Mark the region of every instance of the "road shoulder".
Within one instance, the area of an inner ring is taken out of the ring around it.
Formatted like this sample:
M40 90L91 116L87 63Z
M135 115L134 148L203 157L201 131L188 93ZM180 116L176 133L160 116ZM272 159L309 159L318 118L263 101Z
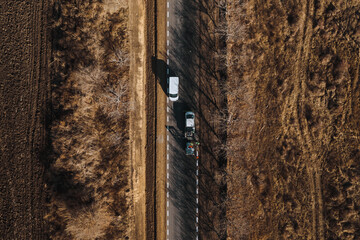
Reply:
M132 239L146 239L146 220L145 197L145 191L146 177L145 179L146 159L146 123L145 118L146 114L145 103L145 87L146 83L145 68L145 10L144 5L142 0L136 0L132 1L129 1L129 25L130 47L130 77L131 101L133 105L133 109L130 114L129 134L130 142L131 181L133 194L131 211L131 218L130 225L134 226L134 228L131 232L130 237Z

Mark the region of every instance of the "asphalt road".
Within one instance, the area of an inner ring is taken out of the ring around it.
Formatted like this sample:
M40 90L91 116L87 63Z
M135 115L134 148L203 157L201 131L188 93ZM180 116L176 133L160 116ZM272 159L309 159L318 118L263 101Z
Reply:
M196 113L197 100L196 73L196 36L195 32L197 12L191 6L193 1L185 0L168 0L167 5L167 65L167 76L178 76L180 80L179 101L173 102L168 100L167 105L167 212L167 239L184 239L189 240L198 238L197 218L198 208L198 193L197 186L198 160L193 156L185 156L185 149L184 128L185 122L184 115L186 111L192 111Z

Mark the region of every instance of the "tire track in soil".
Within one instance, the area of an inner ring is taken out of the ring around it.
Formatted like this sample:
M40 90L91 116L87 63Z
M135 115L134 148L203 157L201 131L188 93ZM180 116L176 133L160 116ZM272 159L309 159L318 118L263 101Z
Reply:
M322 162L319 158L320 156L316 154L316 151L313 147L313 140L310 132L308 123L305 117L301 116L299 119L299 126L298 130L303 140L302 145L306 151L308 155L310 161L306 163L308 172L311 192L313 221L313 235L317 239L322 239L324 238L322 210L322 200L321 193L320 176L318 172L320 168L319 162ZM306 8L306 17L304 29L303 36L304 41L302 45L303 49L300 53L303 57L302 61L298 62L305 64L302 67L300 79L301 91L300 97L298 101L298 109L300 105L300 111L303 112L305 111L304 102L306 101L305 97L306 91L306 83L309 56L310 52L310 45L312 37L312 24L314 16L314 1L308 1ZM297 73L300 73L299 70L298 68ZM299 55L299 59L301 59Z
M36 113L38 106L38 99L39 95L37 94L39 89L39 64L38 60L39 56L38 55L40 51L39 46L40 46L39 42L41 43L39 27L37 23L39 22L39 17L37 13L39 12L39 7L37 3L33 5L33 16L32 25L31 29L33 29L32 36L34 45L31 49L31 59L28 65L32 66L29 81L30 83L32 79L36 81L30 85L30 99L33 101L29 105L28 112L32 114L30 115L31 123L27 130L27 135L28 139L27 141L31 147L31 156L35 155L33 150L36 127ZM29 206L28 204L30 218L34 214L32 194L29 190L27 193L27 199L30 199ZM31 179L31 182L33 182L33 170L31 162L27 162L27 169L31 170L27 172L27 179ZM31 230L33 233L33 228Z
M317 239L324 239L324 234L322 210L321 181L319 173L321 164L323 158L317 150L313 148L313 140L309 128L308 122L304 116L298 116L300 129L299 127L300 135L303 140L302 145L304 149L306 149L307 154L310 161L306 162L308 172L311 192L313 221L313 235ZM298 109L300 105L300 112L305 112L304 102L306 101L306 81L309 63L310 45L313 33L312 25L315 14L315 8L314 1L307 1L306 17L303 35L304 41L302 45L303 49L301 55L303 58L299 63L303 63L302 70L298 69L297 73L301 73L300 80L301 90L300 97L298 101ZM301 59L299 55L299 59Z
M307 121L303 114L305 108L304 104L306 100L306 82L311 41L313 33L312 25L315 10L314 1L309 0L304 4L303 11L302 22L300 25L300 40L299 47L297 51L297 60L295 68L295 81L293 94L286 98L286 106L282 114L282 122L291 127L291 119L295 119L293 128L287 127L289 133L294 131L300 146L307 158L297 158L296 168L298 173L302 159L308 159L305 163L305 165L309 178L312 206L312 235L317 237L315 239L324 239L324 234L322 208L321 180L321 176L319 172L320 167L323 156L320 156L313 147L313 141Z

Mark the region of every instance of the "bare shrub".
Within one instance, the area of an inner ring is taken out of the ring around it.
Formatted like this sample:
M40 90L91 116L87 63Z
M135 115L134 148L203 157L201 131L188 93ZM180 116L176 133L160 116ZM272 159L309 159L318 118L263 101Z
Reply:
M106 206L102 206L98 204L96 205L87 206L78 212L76 216L71 216L67 219L68 223L66 229L67 232L76 239L89 240L98 239L101 237L103 237L106 229L112 221L113 217L110 213Z
M49 182L52 196L49 202L50 212L46 218L53 224L52 233L52 239L123 239L127 236L129 203L126 192L129 188L128 137L128 117L130 109L128 89L129 79L129 73L127 23L127 8L109 9L104 9L101 2L86 1L80 2L61 1L61 14L54 26L57 36L54 40L54 78L53 91L54 111L56 115L52 126L53 162L50 167Z

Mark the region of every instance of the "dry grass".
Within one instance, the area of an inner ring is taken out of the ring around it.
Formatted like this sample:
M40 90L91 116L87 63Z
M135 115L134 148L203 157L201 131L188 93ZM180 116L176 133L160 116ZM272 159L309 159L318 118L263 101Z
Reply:
M130 108L128 92L129 76L127 21L128 12L127 7L113 8L104 8L105 3L93 1L56 1L53 8L53 71L54 75L53 84L53 104L54 119L51 131L51 136L53 151L51 155L54 160L49 169L49 185L53 195L49 201L51 211L46 218L53 224L52 233L52 239L125 239L128 235L128 215L130 191L129 187L128 138L128 116Z
M234 239L359 239L360 174L358 161L360 157L359 120L359 32L359 3L355 1L269 1L236 1L227 4L227 27L228 111L225 123L228 127L228 138L226 147L228 160L228 194L227 207L228 237Z

